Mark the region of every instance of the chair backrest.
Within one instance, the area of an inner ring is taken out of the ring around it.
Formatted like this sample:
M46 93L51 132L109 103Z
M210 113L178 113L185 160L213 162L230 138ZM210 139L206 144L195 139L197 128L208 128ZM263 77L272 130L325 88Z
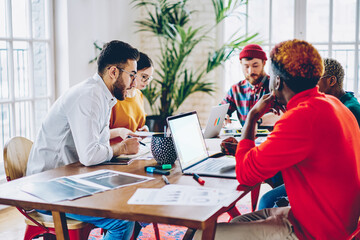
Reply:
M27 138L21 137L13 137L7 141L4 147L4 166L7 179L9 181L25 176L26 172L27 165L28 159L33 142Z

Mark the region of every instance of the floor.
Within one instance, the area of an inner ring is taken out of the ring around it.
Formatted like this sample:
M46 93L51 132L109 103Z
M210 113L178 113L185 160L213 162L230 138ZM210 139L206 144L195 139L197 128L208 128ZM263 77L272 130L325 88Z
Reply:
M22 214L15 208L13 207L9 207L4 209L0 210L0 239L13 240L19 240L23 239L25 228L24 218ZM269 185L267 184L262 184L261 190L260 192L260 196L264 194L266 192L271 189ZM250 203L250 194L247 195L247 196L242 199L239 203L249 205ZM150 236L149 240L155 238L151 237ZM37 239L42 240L42 237Z

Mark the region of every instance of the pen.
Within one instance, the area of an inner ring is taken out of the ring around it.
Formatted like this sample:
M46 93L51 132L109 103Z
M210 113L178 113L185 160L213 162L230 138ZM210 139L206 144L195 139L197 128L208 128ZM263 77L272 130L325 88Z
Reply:
M172 168L171 164L163 164L161 165L151 166L154 167L157 169L159 169L168 170Z
M165 175L169 175L171 173L168 171L157 169L154 167L145 167L145 171L149 173L153 173Z
M140 141L138 141L139 143L140 144L144 146L146 146L146 144ZM134 138L131 136L129 134L127 138Z
M169 180L168 179L165 175L162 175L162 179L164 180L165 184L170 184Z
M204 185L205 183L205 182L198 174L194 173L193 172L193 177L200 185Z

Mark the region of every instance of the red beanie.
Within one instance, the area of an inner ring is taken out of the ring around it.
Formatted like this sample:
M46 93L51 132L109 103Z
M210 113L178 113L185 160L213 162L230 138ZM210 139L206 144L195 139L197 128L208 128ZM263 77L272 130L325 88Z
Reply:
M246 46L245 46L241 52L240 53L239 58L240 60L243 58L256 58L261 59L266 61L267 59L266 54L260 46L256 44L250 44Z

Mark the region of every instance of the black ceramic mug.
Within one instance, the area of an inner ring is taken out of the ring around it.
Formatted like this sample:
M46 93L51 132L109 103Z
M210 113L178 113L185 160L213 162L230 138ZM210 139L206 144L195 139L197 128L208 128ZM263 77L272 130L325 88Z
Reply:
M172 138L170 137L165 137L164 134L154 134L153 136L152 134L151 145L151 151L154 158L157 162L159 164L173 164L177 158L176 150L175 149Z

